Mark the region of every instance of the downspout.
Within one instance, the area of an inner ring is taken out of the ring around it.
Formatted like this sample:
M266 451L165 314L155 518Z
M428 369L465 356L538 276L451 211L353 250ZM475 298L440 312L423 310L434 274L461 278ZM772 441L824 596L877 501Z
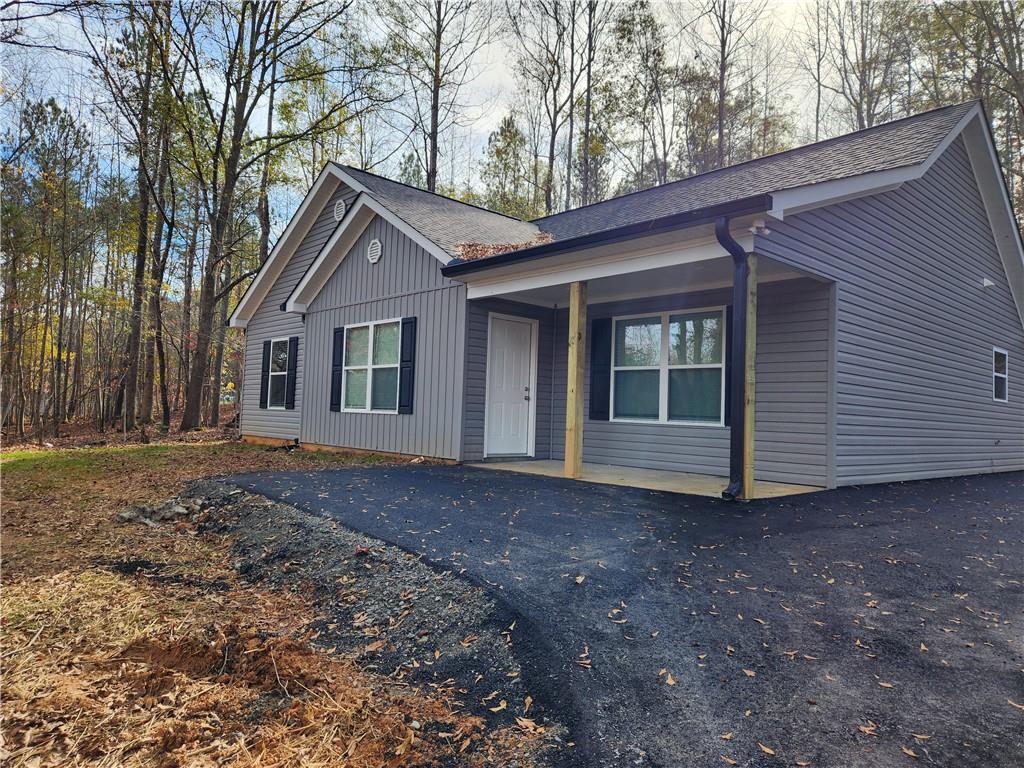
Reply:
M743 443L745 428L745 387L744 362L746 355L747 315L747 297L749 266L746 250L729 233L729 216L720 216L715 223L715 233L717 241L732 257L733 269L732 325L729 329L729 356L728 363L731 369L730 388L728 394L731 415L730 437L729 486L721 493L724 499L735 500L741 496L743 487Z

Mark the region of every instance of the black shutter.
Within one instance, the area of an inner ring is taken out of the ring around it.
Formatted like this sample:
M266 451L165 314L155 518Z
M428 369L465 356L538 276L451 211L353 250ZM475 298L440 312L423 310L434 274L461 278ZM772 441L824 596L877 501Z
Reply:
M609 317L591 321L590 380L590 411L589 416L591 420L608 421L610 417L612 345L612 321Z
M260 391L259 408L264 409L268 408L269 375L271 351L271 340L266 340L263 345L260 386Z
M724 383L725 390L724 405L724 413L723 422L725 426L731 426L731 385L733 366L730 357L730 353L732 348L731 339L733 316L733 306L729 304L726 308L726 320L725 327L722 338L723 342L723 358L725 366Z
M408 317L401 320L401 339L399 381L398 414L413 414L417 321L416 317Z
M286 382L285 409L295 409L295 401L297 365L298 336L293 336L288 339L288 347L287 370Z
M334 328L333 334L332 357L330 391L330 410L336 412L341 411L341 400L343 369L343 351L344 327Z

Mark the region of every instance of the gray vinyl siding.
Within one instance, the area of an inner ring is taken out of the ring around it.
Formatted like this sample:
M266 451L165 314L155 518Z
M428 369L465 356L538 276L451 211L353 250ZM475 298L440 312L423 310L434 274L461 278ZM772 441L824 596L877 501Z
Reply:
M890 192L792 216L770 225L770 233L756 237L755 250L836 280L835 446L837 481L841 485L944 476L1024 468L1024 334L993 239L964 144L958 138L923 177ZM991 358L993 345L1010 351L1009 403L992 401ZM983 277L996 283L992 288L982 288Z
M293 440L300 437L300 416L303 400L303 383L305 360L304 326L300 315L280 311L280 306L287 298L338 224L333 215L336 200L344 199L348 206L357 194L346 185L341 185L323 209L275 283L248 323L245 333L245 360L242 393L241 434ZM295 409L260 409L259 401L263 342L268 339L294 336L299 337L297 364Z
M829 299L830 285L806 279L764 284L759 290L757 355L756 422L756 475L759 479L824 486L828 483L828 447ZM717 475L728 474L730 429L726 427L587 420L584 427L584 458L586 462ZM730 302L730 291L720 290L588 306L588 319L724 305ZM567 373L567 312L559 312L555 330L551 458L564 457L564 428ZM589 405L589 374L585 383L585 402ZM588 337L587 368L589 372L590 341Z
M467 305L467 319L464 402L462 434L462 457L464 461L478 461L484 458L484 418L486 391L486 370L488 343L488 319L491 312L534 319L538 320L537 380L536 413L535 458L549 459L551 446L552 370L555 314L553 310L506 300L470 300Z
M308 443L458 460L461 428L465 326L465 287L441 276L439 261L384 220L376 216L313 302L306 316L306 337L309 353L304 384L305 405L302 415L301 442ZM371 321L417 316L417 342L413 414L388 414L333 412L329 410L332 337L334 328ZM382 243L382 258L375 266L366 259L366 247L374 237Z

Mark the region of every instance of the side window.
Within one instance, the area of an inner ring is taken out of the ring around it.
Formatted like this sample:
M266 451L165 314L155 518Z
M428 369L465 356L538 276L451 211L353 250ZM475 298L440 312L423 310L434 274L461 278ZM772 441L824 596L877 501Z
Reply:
M392 413L398 411L399 358L401 331L401 320L397 320L345 327L343 401L345 410L357 410Z
M268 407L273 408L284 408L286 403L288 360L289 342L287 338L282 339L274 339L271 344L271 351L269 377L269 388Z
M1008 402L1008 378L1009 374L1008 351L998 348L993 348L992 369L992 382L993 398L995 401Z

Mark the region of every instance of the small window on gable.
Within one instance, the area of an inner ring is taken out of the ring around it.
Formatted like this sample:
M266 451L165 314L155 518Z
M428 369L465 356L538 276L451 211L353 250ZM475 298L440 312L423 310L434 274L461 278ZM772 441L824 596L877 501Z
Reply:
M992 376L993 398L995 401L1008 402L1008 381L1009 371L1008 354L1006 350L997 348L993 348L992 371Z

